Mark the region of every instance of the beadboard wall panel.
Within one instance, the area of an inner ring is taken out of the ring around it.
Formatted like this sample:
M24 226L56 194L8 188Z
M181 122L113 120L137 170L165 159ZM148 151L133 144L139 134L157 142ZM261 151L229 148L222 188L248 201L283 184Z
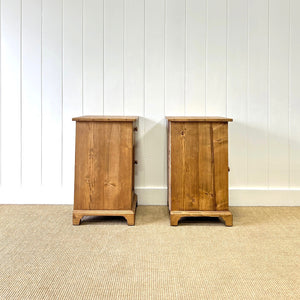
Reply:
M268 109L269 103L269 23L268 0L254 0L248 2L248 80L247 119L242 121L246 129L245 133L247 136L247 185L259 188L268 187L268 165L269 161L268 154L268 135L269 113Z
M103 28L104 30L103 17L104 12L103 9L104 0L87 0L83 2L83 43L83 60L82 64L83 68L83 114L88 115L99 114L103 114Z
M185 46L186 42L185 37L185 24L186 20L185 7L185 0L166 0L165 35L165 115L178 115L185 114L185 69L186 57Z
M42 114L41 118L42 124L42 160L41 164L42 176L41 181L43 186L59 187L62 182L62 102L63 83L62 81L63 43L63 8L62 1L58 0L42 0L42 59L41 63L42 71Z
M36 185L41 184L41 107L42 103L41 86L41 37L41 22L42 2L39 0L27 0L22 2L22 52L21 54L22 68L21 80L22 92L21 96L22 100L22 160L22 172L21 176L23 185Z
M145 100L144 137L144 149L143 154L145 171L144 172L144 179L147 186L154 187L166 187L166 181L166 131L165 129L166 123L164 119L165 115L165 51L165 2L160 0L146 0L145 3ZM149 203L158 196L153 193ZM145 192L143 196L145 200ZM158 168L159 164L162 167Z
M144 93L145 89L144 66L145 59L144 54L144 34L145 26L144 21L145 5L144 1L136 0L126 0L124 3L124 46L124 74L124 93L123 98L124 114L129 115L144 116ZM145 186L145 162L143 152L144 154L144 121L141 117L139 124L139 131L135 134L136 138L135 157L138 163L135 168L135 184L138 186Z
M299 83L300 73L300 25L299 18L300 6L300 2L296 0L291 0L290 5L290 54L289 69L290 87L289 118L289 140L290 160L289 164L290 176L290 187L295 188L299 187L300 179L300 139L299 141L300 133L300 124L299 120L300 112L300 87Z
M207 52L206 67L206 115L214 115L227 116L227 18L228 2L223 0L212 0L207 2L207 27L206 48Z
M104 108L103 113L106 115L124 115L124 21L124 13L125 15L124 6L124 0L109 0L111 1L104 0L104 34L103 38L104 46L104 80L103 84L104 94Z
M205 75L206 69L206 34L207 12L206 0L191 0L186 2L186 61L185 100L185 111L186 115L206 115L206 103L205 99L206 87L206 79Z
M63 0L63 71L63 97L62 101L63 133L62 158L62 184L70 189L74 187L74 167L75 157L74 153L75 145L75 126L71 118L82 114L83 90L83 58L83 6L81 0Z
M83 114L140 115L136 144L137 165L135 182L140 204L165 205L167 200L167 145L166 115L216 115L232 117L235 121L229 125L230 205L300 205L300 127L298 119L300 112L300 3L296 0L81 0L0 0L1 19L0 130L0 203L73 203L75 127L72 117Z
M229 178L231 186L240 185L247 186L247 134L245 134L247 127L243 124L244 120L247 120L248 82L248 46L247 33L248 29L247 10L247 0L230 0L228 3L227 14L228 12L227 31L227 112L228 116L236 116L233 123L230 124L229 137L230 142L229 155L229 164L235 166L231 171Z
M1 186L14 186L17 188L21 185L22 166L21 162L22 154L22 131L21 127L22 121L22 102L21 98L22 92L21 76L22 72L22 24L22 8L20 0L2 0L1 3Z
M268 130L269 136L269 186L274 188L279 187L289 187L289 99L289 51L290 33L289 16L290 12L289 1L283 0L274 0L269 3L269 64L269 126Z

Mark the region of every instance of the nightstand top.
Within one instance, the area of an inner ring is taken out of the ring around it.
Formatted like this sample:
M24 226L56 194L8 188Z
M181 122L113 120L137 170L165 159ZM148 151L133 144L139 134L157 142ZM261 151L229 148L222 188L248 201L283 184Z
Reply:
M72 118L72 121L91 122L91 121L96 122L111 122L115 121L120 122L132 122L137 121L138 117L136 116L110 116L92 115L85 115L87 116L83 116Z
M222 117L212 116L166 116L166 118L168 121L179 122L231 122L234 120L231 118Z

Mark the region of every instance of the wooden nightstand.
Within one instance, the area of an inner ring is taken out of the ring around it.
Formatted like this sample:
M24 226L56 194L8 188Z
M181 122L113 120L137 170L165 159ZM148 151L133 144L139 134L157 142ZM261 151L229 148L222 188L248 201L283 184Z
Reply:
M179 218L190 216L198 216L221 217L227 226L232 226L232 215L228 208L228 123L233 119L218 117L166 117L168 120L168 201L171 225L178 225Z
M128 225L134 225L137 197L134 191L134 156L134 135L137 130L136 124L138 117L93 116L83 116L71 119L76 122L75 176L74 202L73 219L73 225L79 225L80 221L83 216L122 216L126 218Z

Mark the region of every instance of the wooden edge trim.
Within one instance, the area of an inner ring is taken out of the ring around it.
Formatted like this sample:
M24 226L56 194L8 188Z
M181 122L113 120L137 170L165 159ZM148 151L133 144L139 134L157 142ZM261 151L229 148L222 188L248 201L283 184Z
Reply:
M200 117L192 116L187 117L181 116L168 116L164 117L169 121L176 122L221 122L228 123L226 122L231 122L234 120L231 118L219 117L215 116L209 117L204 117L198 116Z
M175 226L177 226L179 221L182 217L218 217L224 220L225 225L231 227L233 224L233 217L231 212L229 211L170 211L170 225Z
M133 214L135 214L136 209L137 205L137 196L134 192L133 194L132 209Z
M119 216L130 215L134 215L136 210L137 196L134 192L133 194L132 209L130 210L73 210L73 215L78 216L82 216L80 217L87 216Z
M79 116L81 117L76 117L72 118L72 121L87 122L128 122L133 122L137 121L139 117L135 116Z
M200 216L215 217L226 216L230 216L233 214L229 211L170 211L170 215L179 215L182 217L187 216L196 216L194 217Z
M73 215L87 216L120 216L132 214L132 216L135 212L132 210L74 210L73 213Z

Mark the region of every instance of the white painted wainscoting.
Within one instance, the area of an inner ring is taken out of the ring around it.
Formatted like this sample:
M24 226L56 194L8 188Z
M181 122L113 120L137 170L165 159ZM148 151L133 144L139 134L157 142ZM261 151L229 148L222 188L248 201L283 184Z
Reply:
M230 205L300 205L300 0L0 0L1 34L0 162L0 203L73 203L75 125L71 117L87 114L124 115L140 115L137 148L136 188L140 204L166 205L167 200L166 122L165 115L211 115L232 117L235 121L230 124Z

